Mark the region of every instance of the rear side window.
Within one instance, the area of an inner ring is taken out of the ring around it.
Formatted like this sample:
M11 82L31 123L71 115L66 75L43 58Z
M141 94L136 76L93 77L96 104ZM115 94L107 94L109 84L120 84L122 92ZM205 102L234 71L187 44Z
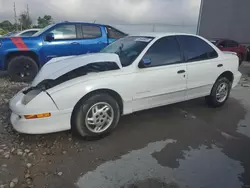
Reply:
M170 37L165 37L158 40L153 44L144 56L145 58L149 58L151 59L151 63L150 67L160 66L178 63L182 62L182 59L179 45L175 37L173 36L168 36Z
M96 26L86 25L82 25L83 38L88 39L100 38L102 35L100 27Z
M127 35L119 31L118 30L111 27L107 27L108 37L112 39L118 39L122 38L126 36Z
M178 39L183 49L185 56L187 62L199 61L211 59L218 57L218 55L217 53L208 43L201 39L197 37L193 36L178 36Z

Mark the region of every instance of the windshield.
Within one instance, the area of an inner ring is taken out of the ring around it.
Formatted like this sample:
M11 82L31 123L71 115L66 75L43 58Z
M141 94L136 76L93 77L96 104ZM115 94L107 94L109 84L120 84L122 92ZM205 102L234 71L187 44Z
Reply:
M152 37L131 36L130 36L118 40L115 42L111 44L102 50L101 53L114 53L118 54L122 65L124 67L131 65L133 62L140 54L145 48L154 38Z
M49 29L55 25L56 24L53 24L49 25L46 27L42 29L33 35L34 36L38 36L44 32L45 31Z

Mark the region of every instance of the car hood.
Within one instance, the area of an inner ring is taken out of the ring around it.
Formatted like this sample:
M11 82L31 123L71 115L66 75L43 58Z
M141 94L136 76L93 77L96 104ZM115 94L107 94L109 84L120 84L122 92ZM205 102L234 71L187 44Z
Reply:
M42 81L47 79L51 79L53 80L73 70L78 68L92 63L103 62L109 62L116 63L121 70L122 67L119 56L117 54L109 53L95 53L93 54L88 54L76 56L70 56L54 58L44 65L41 69L38 74L35 78L32 83L32 86L35 86Z

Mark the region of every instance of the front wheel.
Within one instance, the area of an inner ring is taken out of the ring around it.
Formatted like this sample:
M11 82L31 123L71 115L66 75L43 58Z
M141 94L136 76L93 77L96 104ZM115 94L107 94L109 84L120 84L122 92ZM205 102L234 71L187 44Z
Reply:
M92 139L100 138L107 135L114 130L118 123L120 118L120 110L119 106L117 102L114 98L107 94L101 94L96 94L80 102L77 106L75 110L75 115L73 116L74 120L74 124L72 126L73 131L75 131L81 136L85 138Z
M8 64L8 73L12 80L14 81L25 82L29 82L33 80L38 72L38 66L36 62L30 57L26 56L16 56L11 59Z
M206 97L206 101L208 104L209 105L213 107L219 107L223 105L224 105L228 98L230 94L231 88L231 83L227 78L223 77L224 78L219 78L216 82L213 87L210 95Z

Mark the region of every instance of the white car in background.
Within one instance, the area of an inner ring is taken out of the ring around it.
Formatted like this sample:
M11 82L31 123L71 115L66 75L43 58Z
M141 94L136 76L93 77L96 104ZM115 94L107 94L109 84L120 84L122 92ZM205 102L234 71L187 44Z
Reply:
M199 36L186 34L162 34L152 33L135 36L129 36L119 40L106 47L99 53L76 56L55 58L43 66L29 88L25 88L12 98L10 102L11 116L11 123L18 132L32 134L50 133L72 129L84 137L98 137L110 133L118 124L121 115L126 115L134 112L201 97L205 97L209 105L216 107L223 105L228 99L231 88L235 87L240 80L241 74L238 70L238 57L232 53L224 53L207 40Z
M12 36L16 37L28 37L32 36L39 31L41 30L39 29L26 29L28 30L24 30L17 33Z

